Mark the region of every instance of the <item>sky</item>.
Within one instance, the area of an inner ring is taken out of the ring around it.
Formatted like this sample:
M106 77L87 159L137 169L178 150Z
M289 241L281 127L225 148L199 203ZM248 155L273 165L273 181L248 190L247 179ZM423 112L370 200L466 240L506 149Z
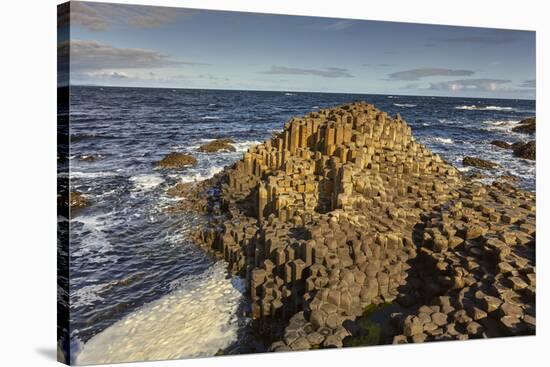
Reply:
M63 14L58 18L60 37L58 46L61 52L70 52L70 85L134 86L147 87L298 91L380 94L392 94L535 99L535 32L525 31L374 21L279 15L85 2L71 2L70 20Z

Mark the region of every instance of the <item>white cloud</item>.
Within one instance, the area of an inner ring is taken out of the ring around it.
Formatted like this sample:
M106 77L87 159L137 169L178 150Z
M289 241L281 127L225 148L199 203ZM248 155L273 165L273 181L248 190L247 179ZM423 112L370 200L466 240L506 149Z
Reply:
M530 80L524 80L520 85L520 87L525 88L533 89L536 88L536 80L534 79Z
M80 40L72 40L69 42L63 42L58 46L60 54L70 50L70 56L71 70L77 71L88 70L102 70L121 69L144 68L157 68L178 65L206 65L197 62L177 60L167 55L149 49L131 48L121 48L94 41Z
M453 92L460 91L479 91L488 92L505 91L510 90L509 84L512 80L494 79L463 79L461 80L456 80L432 83L430 85L428 89L432 90Z
M79 26L84 27L92 31L104 31L109 29L116 25L122 25L140 28L155 27L174 22L181 16L189 16L193 13L187 9L119 4L77 2L70 3L70 22L72 26Z
M268 71L259 72L263 74L280 75L311 75L323 77L328 78L350 78L354 76L350 74L348 69L335 67L328 67L320 69L302 68L298 68L282 66L272 66Z
M323 29L329 31L338 31L346 29L351 27L355 24L355 20L343 19L324 26Z
M390 80L415 81L425 77L442 76L470 76L474 74L474 71L470 70L457 69L439 68L416 68L418 69L413 69L395 72L388 75Z

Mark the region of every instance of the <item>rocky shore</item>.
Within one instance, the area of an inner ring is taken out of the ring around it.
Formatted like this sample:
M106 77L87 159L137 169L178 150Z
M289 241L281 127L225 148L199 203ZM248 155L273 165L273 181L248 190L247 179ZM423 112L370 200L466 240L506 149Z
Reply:
M511 150L514 156L520 158L532 160L536 160L536 140L531 140L526 142L520 141L515 142L512 144L502 141L496 140L491 142L491 144L500 148L505 149ZM536 117L532 117L522 120L511 130L515 132L532 135L536 134Z
M183 185L173 189L173 194L186 197L183 207L210 213L210 224L196 233L196 239L206 250L227 261L231 271L246 278L252 318L272 342L269 349L274 351L297 350L371 344L401 343L535 334L535 195L501 182L485 185L463 176L458 170L415 140L408 125L399 115L392 117L367 103L353 103L291 119L272 139L250 149L242 159L213 178L194 187ZM389 322L377 331L364 322L367 312L377 305L396 306ZM265 327L276 323L284 328Z

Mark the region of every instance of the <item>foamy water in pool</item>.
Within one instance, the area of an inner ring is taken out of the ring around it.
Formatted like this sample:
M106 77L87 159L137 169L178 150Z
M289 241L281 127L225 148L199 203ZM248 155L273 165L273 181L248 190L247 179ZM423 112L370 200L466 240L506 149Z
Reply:
M130 314L93 337L83 346L76 359L76 364L116 363L134 361L163 360L190 357L210 356L228 347L238 336L239 321L237 313L244 289L242 280L237 278L227 278L224 262L219 262L202 274L183 279L175 290L157 300L147 304Z

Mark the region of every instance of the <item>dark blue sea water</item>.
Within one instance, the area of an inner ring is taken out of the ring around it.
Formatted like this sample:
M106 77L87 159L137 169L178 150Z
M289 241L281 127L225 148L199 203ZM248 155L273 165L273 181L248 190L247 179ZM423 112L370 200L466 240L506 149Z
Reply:
M71 134L70 173L72 189L82 192L90 198L92 205L82 210L71 220L70 283L71 313L71 336L80 353L81 362L119 361L133 359L158 359L215 354L219 349L239 350L240 335L248 320L238 312L243 302L241 281L227 278L223 268L186 239L185 234L202 220L189 214L169 214L164 210L175 201L165 193L168 188L178 182L188 182L208 178L239 158L248 147L269 138L273 132L281 129L288 118L315 110L364 99L391 114L400 113L411 126L415 137L449 162L466 171L461 162L465 155L476 156L500 163L503 168L489 174L487 181L499 175L512 174L521 178L517 185L529 190L535 190L535 163L514 157L510 152L490 145L490 140L525 141L530 137L510 131L523 118L535 115L535 101L372 95L131 88L72 87L70 107ZM178 171L162 171L154 168L154 163L171 151L190 152L198 158L198 166ZM197 148L205 142L218 137L230 137L236 141L237 152L208 154L197 152ZM148 357L138 352L154 335L160 342L152 345ZM81 159L88 155L98 158L91 162ZM134 343L136 349L121 345Z

